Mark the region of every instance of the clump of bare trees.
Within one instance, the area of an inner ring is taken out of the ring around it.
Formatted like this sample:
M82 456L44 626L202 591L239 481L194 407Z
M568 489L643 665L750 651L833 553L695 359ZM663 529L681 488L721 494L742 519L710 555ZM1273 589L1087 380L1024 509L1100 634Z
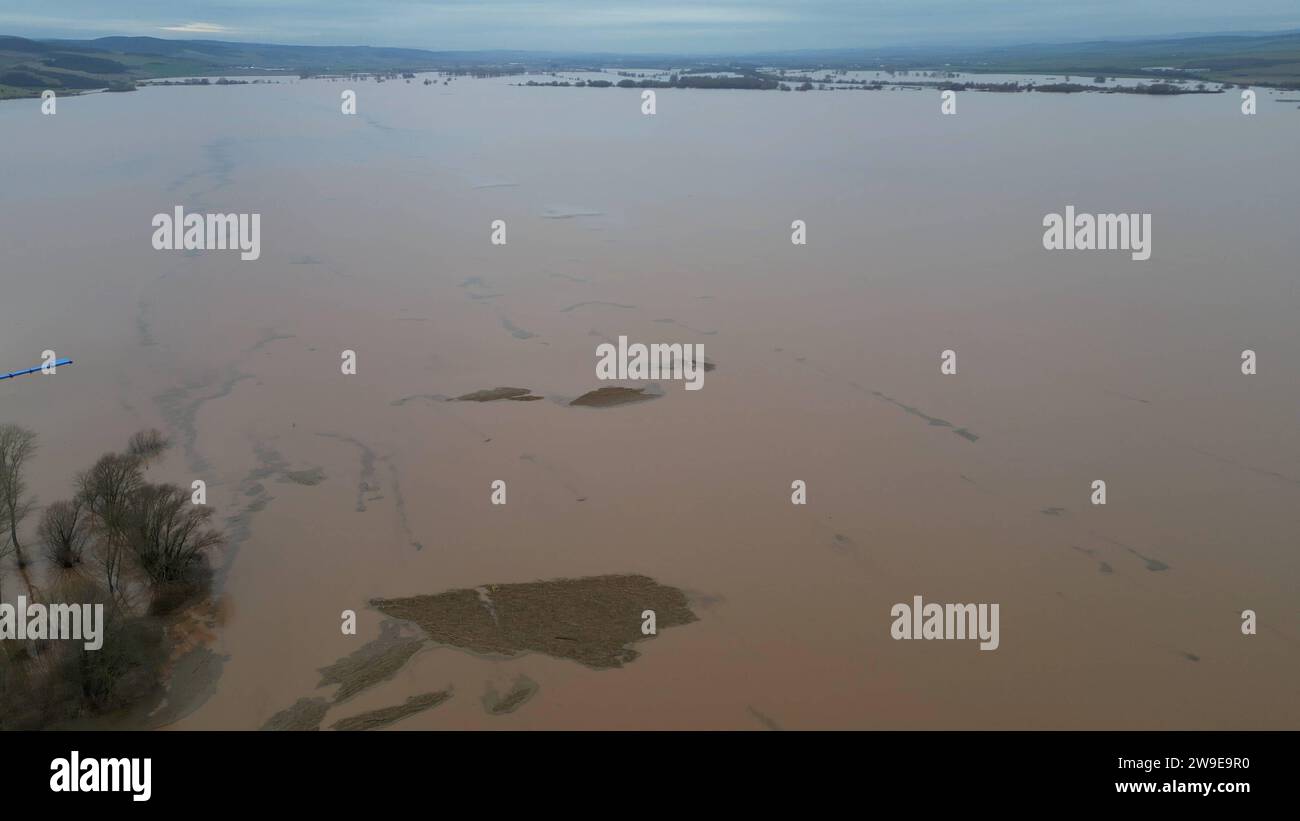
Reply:
M144 469L164 452L170 443L160 432L151 429L132 436L125 453L107 453L77 479L77 502L87 508L95 536L95 553L109 591L119 595L123 590L123 571L129 567L142 575L155 597L165 592L170 599L178 586L195 579L194 571L203 564L205 551L221 542L221 534L207 526L213 512L205 506L193 504L188 492L173 484L156 484L145 481Z
M189 493L180 487L168 484L144 484L135 496L130 519L129 543L136 561L154 585L161 585L183 581L204 550L221 543L221 535L206 526L212 514L211 508L192 504Z
M142 464L147 464L158 458L170 447L171 441L155 428L138 432L132 435L128 443L127 454L140 460Z
M171 442L156 429L133 434L124 453L107 453L76 477L73 497L47 505L39 519L34 535L53 570L51 595L58 601L103 602L108 615L103 648L91 652L74 642L54 646L0 647L0 729L48 726L75 715L117 709L156 690L167 655L160 616L207 592L210 573L205 553L223 538L210 524L212 509L192 503L189 492L174 484L147 482L144 471L164 454ZM14 424L0 426L0 568L8 554L15 554L20 570L29 564L21 538L23 521L36 509L35 500L28 495L24 472L35 449L35 433ZM28 580L28 593L35 601L41 593Z

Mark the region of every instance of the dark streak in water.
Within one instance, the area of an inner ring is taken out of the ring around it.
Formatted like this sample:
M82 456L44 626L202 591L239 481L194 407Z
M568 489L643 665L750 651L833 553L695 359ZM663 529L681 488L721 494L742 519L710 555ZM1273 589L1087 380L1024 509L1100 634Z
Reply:
M725 598L720 594L712 594L688 589L683 591L687 596L692 605L695 605L705 610L711 610L715 607L720 605L725 604Z
M560 312L570 312L578 308L586 306L592 306L611 307L623 309L634 309L638 306L602 301L585 301L574 304L560 310Z
M269 330L264 333L263 337L250 348L248 352L251 353L259 351L268 345L276 341L286 340L296 338L293 334L280 334Z
M452 397L441 394L413 394L391 402L389 406L395 406L399 407L416 400L425 400L433 402L439 402L452 401Z
M234 367L228 369L226 378L219 383L214 391L204 392L197 396L191 395L211 386L212 381L169 389L154 397L155 403L170 427L177 431L187 465L193 472L201 474L208 471L209 464L198 451L196 445L198 434L196 420L199 411L205 403L222 398L230 394L236 384L245 379L252 378L250 374L239 373Z
M866 391L880 400L896 406L909 414L925 420L930 426L953 428L952 432L971 442L977 441L980 437L965 427L955 428L953 424L945 420L928 414L918 408L903 403L879 391L866 389L856 383L851 382L849 386Z
M416 400L424 400L437 409L445 416L475 434L485 443L490 442L492 437L481 429L467 422L456 414L449 411L447 404L453 402L453 397L441 394L420 394L408 396L390 403L391 406L401 406Z
M1103 575L1109 575L1113 574L1113 569L1109 562L1099 561L1098 572ZM1096 550L1085 548L1071 544L1071 548L1090 557L1096 557Z
M1240 469L1270 478L1276 479L1290 484L1300 486L1300 480L1275 471L1255 467L1194 447L1189 448L1194 452Z
M155 346L156 342L152 334L152 328L147 316L150 310L150 304L144 300L140 300L138 304L137 321L137 335L140 346L148 347Z
M708 331L697 329L671 318L654 319L654 322L662 324L672 324L694 333L707 336L717 335L718 331L714 330Z
M318 432L316 436L335 439L349 443L361 450L360 475L357 493L356 512L365 512L366 508L365 503L366 494L379 489L378 485L375 481L375 472L374 465L376 458L375 454L368 446L352 437L340 434L322 432Z
M747 706L748 712L762 724L767 729L773 731L781 731L784 729L772 719L752 706Z
M550 207L544 210L541 216L545 219L566 220L587 217L594 217L603 216L603 212L580 208Z
M1125 548L1131 553L1136 556L1145 563L1147 571L1158 572L1170 569L1168 565L1159 560L1145 556L1132 548Z
M232 138L225 137L206 144L202 148L206 162L204 166L174 180L168 187L168 191L173 192L179 191L192 181L205 177L211 178L213 182L207 187L192 190L189 195L193 204L203 206L196 208L186 208L187 211L206 211L206 196L230 185L235 165L231 150L235 142ZM191 203L180 203L187 206Z
M405 499L402 493L399 475L395 465L390 460L386 459L390 472L395 500L395 506L400 527L406 536L409 544L418 551L423 550L423 545L420 541L416 540L410 527L406 509Z
M537 334L514 325L509 319L502 317L501 322L502 326L508 331L517 339L524 340L535 338Z
M1170 566L1158 560L1149 558L1140 553L1129 545L1112 538L1102 535L1090 530L1089 535L1099 540L1123 549L1139 558L1147 564L1147 569L1153 572L1157 572L1170 569Z
M520 455L520 460L534 465L550 474L553 478L557 482L580 501L585 501L588 497L582 494L574 482L564 476L559 468L547 460L542 459L534 455L525 453Z
M1149 400L1144 399L1112 391L1104 391L1105 394L1111 396L1129 401L1132 401L1144 404L1151 404Z

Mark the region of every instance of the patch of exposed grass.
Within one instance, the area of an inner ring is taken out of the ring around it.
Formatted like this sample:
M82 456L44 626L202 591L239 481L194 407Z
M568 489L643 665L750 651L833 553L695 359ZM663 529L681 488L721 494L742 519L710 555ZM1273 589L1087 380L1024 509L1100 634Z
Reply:
M609 575L593 577L488 586L406 598L371 600L371 605L389 617L414 622L435 642L485 654L512 656L531 651L574 661L596 669L618 668L639 656L629 645L650 638L641 633L643 611L654 610L658 629L686 624L697 620L682 592L640 575Z
M332 725L332 729L343 731L356 731L377 729L394 723L413 714L436 707L451 697L450 689L409 697L404 704L379 709L362 713L352 717L344 718Z

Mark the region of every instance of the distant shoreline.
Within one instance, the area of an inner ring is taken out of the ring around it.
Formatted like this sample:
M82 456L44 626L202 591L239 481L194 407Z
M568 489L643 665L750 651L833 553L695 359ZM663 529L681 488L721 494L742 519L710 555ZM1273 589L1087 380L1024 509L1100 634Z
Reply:
M1274 33L992 47L864 48L712 55L506 51L448 51L360 46L298 46L206 40L173 40L150 37L104 37L92 40L30 39L0 34L0 99L39 97L47 88L62 96L98 90L129 91L141 83L172 78L263 76L362 76L406 80L418 73L436 72L452 76L485 77L601 71L675 73L681 87L777 90L790 73L884 72L893 79L921 73L1058 77L1082 79L1081 87L1098 77L1142 79L1161 90L1119 92L1169 94L1165 86L1193 83L1300 90L1300 31ZM1068 92L1099 89L1039 87L1035 89ZM991 88L967 83L968 90L1020 90Z
M620 79L583 79L540 81L535 78L511 84L518 88L598 88L688 90L821 91L866 91L903 90L970 91L992 93L1088 93L1166 96L1221 94L1237 85L1199 82L1194 85L1180 78L1130 85L1115 85L1098 76L1092 83L1060 82L1041 83L1034 80L984 83L961 79L938 80L914 78L906 73L904 77L886 80L821 80L802 74L793 77L774 75L760 86L749 77L723 78L700 75L674 75L672 81ZM204 77L143 79L128 86L55 90L59 98L105 93L125 93L151 87L200 87L275 84L286 74L259 74L237 79L225 75ZM410 82L420 76L445 72L427 71L401 74L360 72L301 76L292 79L349 80L384 82ZM45 88L7 89L0 87L0 100L39 99ZM520 77L558 76L558 72L521 72ZM1114 76L1108 80L1137 80L1145 78ZM424 78L423 85L442 85ZM946 72L928 72L932 77ZM1018 75L1027 78L1042 75Z

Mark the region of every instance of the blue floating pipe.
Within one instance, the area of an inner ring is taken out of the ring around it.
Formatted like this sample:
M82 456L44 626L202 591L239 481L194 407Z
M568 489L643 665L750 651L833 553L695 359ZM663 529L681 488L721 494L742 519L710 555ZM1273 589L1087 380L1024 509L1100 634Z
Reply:
M18 376L40 372L44 366L38 366L31 368L17 371L4 374L0 374L0 380L5 379L11 379ZM55 361L54 366L57 367L74 364L72 359L63 359Z

